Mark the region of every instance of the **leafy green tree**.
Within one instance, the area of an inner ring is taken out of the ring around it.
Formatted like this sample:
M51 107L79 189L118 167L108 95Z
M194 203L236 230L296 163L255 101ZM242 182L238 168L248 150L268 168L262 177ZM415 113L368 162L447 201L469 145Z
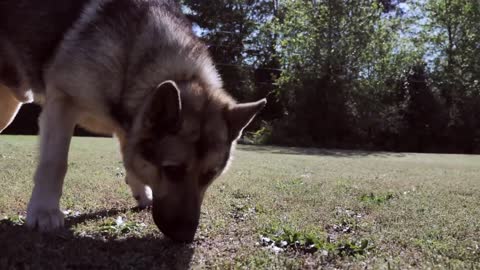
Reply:
M423 10L427 16L428 20L424 27L425 45L430 48L430 53L433 57L433 77L434 85L440 92L445 101L446 108L449 116L448 123L448 128L445 135L449 138L449 143L460 147L462 151L469 152L478 151L480 144L480 92L480 48L479 44L480 38L480 6L477 0L430 0L423 6Z
M221 1L217 0L197 1L184 0L182 1L187 12L196 25L196 29L210 47L210 51L216 63L225 84L225 88L235 97L241 101L252 100L267 97L268 105L257 119L272 120L279 117L283 112L283 107L275 92L275 80L280 76L279 61L276 55L277 34L271 31L271 21L278 16L278 0L271 1L257 0L246 1L234 0ZM260 121L256 120L248 129L259 129Z
M289 120L292 124L291 134L295 131L306 137L301 139L308 144L314 143L325 146L340 146L360 132L355 126L358 122L366 123L359 118L367 117L367 107L359 107L358 100L362 99L362 105L379 103L366 97L378 89L378 84L384 81L379 67L388 63L385 59L392 50L391 38L379 22L384 21L383 6L376 1L288 1L282 2L283 17L277 20L276 29L281 37L279 54L284 71L279 80L280 87L289 112Z

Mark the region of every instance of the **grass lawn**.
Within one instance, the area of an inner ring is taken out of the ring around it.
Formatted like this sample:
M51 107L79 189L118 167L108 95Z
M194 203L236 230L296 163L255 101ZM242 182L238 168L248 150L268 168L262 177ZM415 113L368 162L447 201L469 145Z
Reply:
M246 269L263 268L314 269L320 268L379 269L480 269L480 156L337 151L271 147L239 146L231 169L209 188L202 210L201 225L192 245L180 245L165 239L155 226L148 210L140 211L133 209L135 203L123 179L125 174L115 141L111 139L75 138L72 145L61 205L67 212L66 229L53 234L42 234L30 231L23 226L25 211L32 186L32 178L37 156L37 137L0 136L0 269L130 269L241 268Z

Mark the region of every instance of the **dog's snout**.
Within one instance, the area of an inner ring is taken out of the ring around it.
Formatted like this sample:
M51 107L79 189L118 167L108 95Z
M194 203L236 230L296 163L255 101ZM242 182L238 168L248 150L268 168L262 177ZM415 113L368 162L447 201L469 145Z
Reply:
M193 241L198 225L197 221L177 219L179 218L170 221L160 220L157 223L157 219L155 222L159 228L165 235L173 240L181 242L185 242L189 243Z
M173 240L181 242L187 242L189 243L193 241L197 228L199 224L199 213L195 210L194 212L190 211L184 211L172 212L173 209L158 202L154 202L152 210L152 213L154 221L157 226L165 235Z

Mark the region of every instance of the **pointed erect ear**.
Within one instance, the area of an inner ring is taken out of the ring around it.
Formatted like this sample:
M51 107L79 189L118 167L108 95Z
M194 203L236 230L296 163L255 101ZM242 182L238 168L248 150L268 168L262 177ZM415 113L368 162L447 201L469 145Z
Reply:
M175 133L181 128L181 102L179 89L174 81L166 81L162 83L155 89L145 113L142 124L143 128L150 134L157 136L161 136L168 133Z
M267 102L265 98L256 102L239 104L235 105L227 111L227 116L226 116L229 127L229 136L232 141L239 138L244 128L252 121L255 116L260 110L264 108Z

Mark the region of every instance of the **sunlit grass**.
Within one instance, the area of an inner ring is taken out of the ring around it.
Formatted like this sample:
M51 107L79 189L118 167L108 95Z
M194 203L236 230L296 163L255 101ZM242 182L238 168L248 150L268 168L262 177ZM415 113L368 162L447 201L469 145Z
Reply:
M132 209L136 204L123 180L125 174L115 142L111 139L75 138L72 145L61 205L67 215L65 230L54 234L44 235L26 230L22 225L26 207L32 187L32 177L36 161L36 137L0 136L0 220L0 244L0 269L13 265L33 268L48 268L57 265L73 268L105 268L136 269L202 267L235 268L365 268L440 268L475 269L480 267L480 156L359 152L269 147L240 146L231 169L210 188L202 208L201 224L194 243L185 247L165 240L153 223L149 212Z

